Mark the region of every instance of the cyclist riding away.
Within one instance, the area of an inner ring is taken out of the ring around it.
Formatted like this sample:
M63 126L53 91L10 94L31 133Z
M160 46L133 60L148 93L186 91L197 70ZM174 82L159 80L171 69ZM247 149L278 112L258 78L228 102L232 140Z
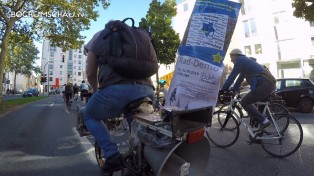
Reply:
M73 91L74 95L73 94L74 100L75 101L77 101L78 97L78 93L79 89L78 85L75 83L73 87Z
M253 104L257 102L265 100L275 89L276 80L273 76L269 71L269 70L252 59L244 55L240 49L233 49L230 53L231 60L234 64L234 67L220 91L222 92L228 90L237 77L237 80L233 87L230 89L233 91L237 91L245 78L250 85L251 91L242 98L240 103L250 116L254 118L258 118L260 123L258 131L260 131L271 125L271 122L258 111Z
M79 88L79 89L81 93L81 101L85 100L84 99L84 96L83 98L82 94L87 93L88 93L89 87L85 82L84 80L83 80Z
M104 30L95 34L85 47L86 51L88 51L87 56L87 77L93 92L92 96L89 100L84 113L84 120L87 127L90 132L94 137L96 141L104 152L104 156L106 159L105 165L102 169L106 172L109 172L122 169L123 163L123 157L119 150L117 145L113 140L107 128L102 121L107 119L116 117L123 113L130 123L133 114L125 112L127 105L134 101L144 97L149 97L154 100L153 84L150 78L142 79L136 79L126 78L114 72L108 64L100 62L100 59L106 59L108 56L105 50L100 48L105 45L103 39L106 31ZM100 54L95 54L100 52Z
M68 82L66 86L65 85L65 90L66 104L66 105L69 110L72 102L73 91L73 87L72 83Z

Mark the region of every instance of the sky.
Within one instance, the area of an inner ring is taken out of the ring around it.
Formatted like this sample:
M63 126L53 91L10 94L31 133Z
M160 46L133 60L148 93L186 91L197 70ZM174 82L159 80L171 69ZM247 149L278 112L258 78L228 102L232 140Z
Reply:
M86 31L82 31L80 35L86 36L85 40L85 44L86 43L92 38L95 33L103 29L106 23L111 20L122 20L128 17L129 17L133 18L135 22L135 26L138 26L140 19L146 16L151 0L112 0L110 5L105 11L102 7L98 7L95 9L99 12L99 16L96 21L91 20L91 22L90 29ZM42 47L42 43L35 43L38 48L40 52L38 56L40 59L35 63L39 66L40 66L42 53L41 54Z

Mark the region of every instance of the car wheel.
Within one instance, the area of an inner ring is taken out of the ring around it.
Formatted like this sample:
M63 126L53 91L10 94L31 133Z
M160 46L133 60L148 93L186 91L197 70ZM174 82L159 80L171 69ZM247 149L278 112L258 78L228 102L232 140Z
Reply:
M313 107L313 101L309 98L303 98L299 101L298 105L298 108L300 112L304 113L308 113L312 111Z

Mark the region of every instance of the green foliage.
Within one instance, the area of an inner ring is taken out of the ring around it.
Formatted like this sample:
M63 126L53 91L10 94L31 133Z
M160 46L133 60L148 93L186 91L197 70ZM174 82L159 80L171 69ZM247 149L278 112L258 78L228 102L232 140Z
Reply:
M39 59L37 56L39 52L33 42L29 38L27 41L27 38L12 32L10 36L8 50L6 57L5 66L5 70L13 71L17 73L23 74L27 76L31 76L32 72L38 73L40 72L40 68L36 66L34 66L35 62Z
M142 18L139 26L147 29L147 30L151 29L152 36L156 49L158 59L161 64L170 64L174 62L176 57L176 53L180 43L179 35L174 31L171 25L172 19L176 14L176 4L175 0L167 0L163 3L156 0L151 0L150 7L147 13L146 18Z
M103 8L107 8L110 3L108 0L89 0L81 1L73 0L75 1L59 0L36 0L32 1L26 0L19 0L17 1L7 1L6 3L2 3L2 8L0 8L0 18L5 29L9 22L15 20L12 30L17 32L24 33L35 39L40 39L44 37L51 40L53 46L57 46L62 48L65 51L69 49L77 49L83 44L83 40L85 37L80 35L80 32L89 29L90 24L90 20L96 20L98 16L98 12L94 10L96 6L99 6L99 2L102 4ZM23 13L24 18L20 17ZM11 15L15 13L15 16Z
M6 1L0 1L0 80L2 80L4 67L4 59L12 56L7 56L7 53L9 45L9 41L14 37L12 33L16 34L21 41L29 39L36 40L40 40L44 38L50 39L52 46L58 46L64 51L71 49L78 49L83 43L84 37L80 35L80 32L89 29L90 24L90 20L96 20L98 13L95 9L100 3L105 10L110 4L110 0L83 0L85 1L77 0L30 0L8 0ZM0 86L0 92L2 92L2 86ZM0 93L0 104L2 101Z
M294 0L291 6L295 8L293 15L298 18L302 18L308 21L314 22L314 1L312 0Z

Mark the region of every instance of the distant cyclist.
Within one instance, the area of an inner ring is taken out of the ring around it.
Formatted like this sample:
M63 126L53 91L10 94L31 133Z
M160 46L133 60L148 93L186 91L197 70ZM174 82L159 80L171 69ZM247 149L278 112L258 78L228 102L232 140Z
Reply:
M66 86L65 85L65 90L66 104L68 109L70 109L72 100L73 92L73 87L72 83L68 82Z
M84 100L82 96L83 93L88 93L89 88L88 84L86 84L84 80L83 80L81 84L79 89L81 93L81 97L80 95L81 99L82 102Z
M73 94L74 100L75 101L77 101L78 98L79 86L75 83L73 87L73 91L74 95Z

